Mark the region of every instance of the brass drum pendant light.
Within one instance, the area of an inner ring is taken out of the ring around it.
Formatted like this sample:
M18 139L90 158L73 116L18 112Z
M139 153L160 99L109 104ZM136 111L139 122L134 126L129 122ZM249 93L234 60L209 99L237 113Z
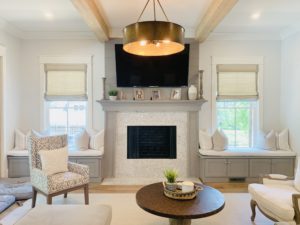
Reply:
M147 21L139 22L139 21L145 10L150 0L148 0L143 10L136 23L126 26L123 30L123 48L126 52L137 55L144 56L162 56L174 54L180 52L184 49L184 28L177 24L170 22L169 21L163 9L159 0L154 0L153 1L154 17L154 21ZM157 1L167 21L156 21L155 1Z

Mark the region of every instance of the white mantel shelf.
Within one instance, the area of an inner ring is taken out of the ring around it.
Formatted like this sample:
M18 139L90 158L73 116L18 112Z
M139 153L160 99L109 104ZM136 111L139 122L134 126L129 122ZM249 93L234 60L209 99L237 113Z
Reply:
M200 111L202 104L206 102L205 98L202 100L117 100L113 101L109 100L97 100L102 106L104 111L121 112L172 112L176 111L187 112Z

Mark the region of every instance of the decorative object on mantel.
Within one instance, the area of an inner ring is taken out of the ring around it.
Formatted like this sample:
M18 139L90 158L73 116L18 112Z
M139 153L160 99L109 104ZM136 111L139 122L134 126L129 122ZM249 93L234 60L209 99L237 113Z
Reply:
M171 92L171 100L181 100L181 89L179 88L175 88L177 89L173 89Z
M120 99L123 100L127 100L127 96L125 92L123 91L121 91L120 94Z
M134 100L144 100L144 91L141 89L134 89Z
M188 90L188 99L191 100L196 100L197 98L197 88L193 85L191 85Z
M170 22L159 0L153 0L154 21L147 21L139 22L144 12L150 1L151 0L147 0L146 4L143 9L136 23L131 24L127 26L123 29L123 47L124 51L133 54L143 56L161 56L174 54L180 52L185 49L184 42L184 33L185 31L183 27L177 24ZM156 3L157 2L167 21L156 21Z
M111 90L107 93L109 94L109 99L113 101L117 100L118 90Z
M152 100L159 100L160 98L160 90L153 90L152 93Z
M188 192L183 192L183 190L179 188L178 188L172 191L167 188L166 182L163 182L164 190L164 195L170 198L178 200L189 200L194 199L197 195L199 191L203 190L203 187L200 186L193 183L192 190ZM186 182L182 182L182 188L184 183ZM181 186L179 182L178 185L179 187Z
M198 100L202 100L203 98L203 74L204 70L199 70L198 75Z
M176 180L178 176L178 172L174 169L167 169L164 171L164 175L167 180L167 182L164 182L165 188L171 191L175 191L177 189L177 185Z
M106 99L105 95L106 91L105 84L106 86L106 77L102 77L102 88L103 90L102 95L102 99L105 100Z

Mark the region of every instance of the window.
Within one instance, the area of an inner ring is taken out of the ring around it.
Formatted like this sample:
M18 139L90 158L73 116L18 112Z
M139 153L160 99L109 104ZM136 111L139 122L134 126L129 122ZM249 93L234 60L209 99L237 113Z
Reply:
M48 123L48 130L50 134L59 134L66 133L72 137L82 131L86 127L87 123L86 119L87 117L87 101L47 101Z
M254 133L258 126L258 96L258 65L252 64L222 64L217 66L217 84L216 107L216 116L217 128L222 129L228 138L230 147L237 147L242 148L253 147L254 137Z
M245 148L253 146L253 139L256 119L257 107L257 101L217 101L217 128L222 129L228 138L230 147L245 147Z
M46 113L46 129L51 135L60 134L68 134L69 138L69 141L72 141L74 136L87 127L88 104L87 83L87 65L83 64L44 64L45 72L45 92L44 96Z

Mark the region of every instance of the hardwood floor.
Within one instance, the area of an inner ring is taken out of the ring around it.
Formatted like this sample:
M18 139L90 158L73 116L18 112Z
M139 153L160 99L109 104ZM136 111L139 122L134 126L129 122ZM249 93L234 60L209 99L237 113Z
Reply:
M90 183L89 188L89 193L134 193L138 191L143 185L103 185L96 183ZM247 193L247 191L248 183L206 183L206 185L213 187L217 189L223 193ZM0 219L4 218L4 217L16 208L20 206L16 203L10 207L6 210L0 214ZM83 190L82 190L76 190L78 191L73 191L79 193L83 192Z

